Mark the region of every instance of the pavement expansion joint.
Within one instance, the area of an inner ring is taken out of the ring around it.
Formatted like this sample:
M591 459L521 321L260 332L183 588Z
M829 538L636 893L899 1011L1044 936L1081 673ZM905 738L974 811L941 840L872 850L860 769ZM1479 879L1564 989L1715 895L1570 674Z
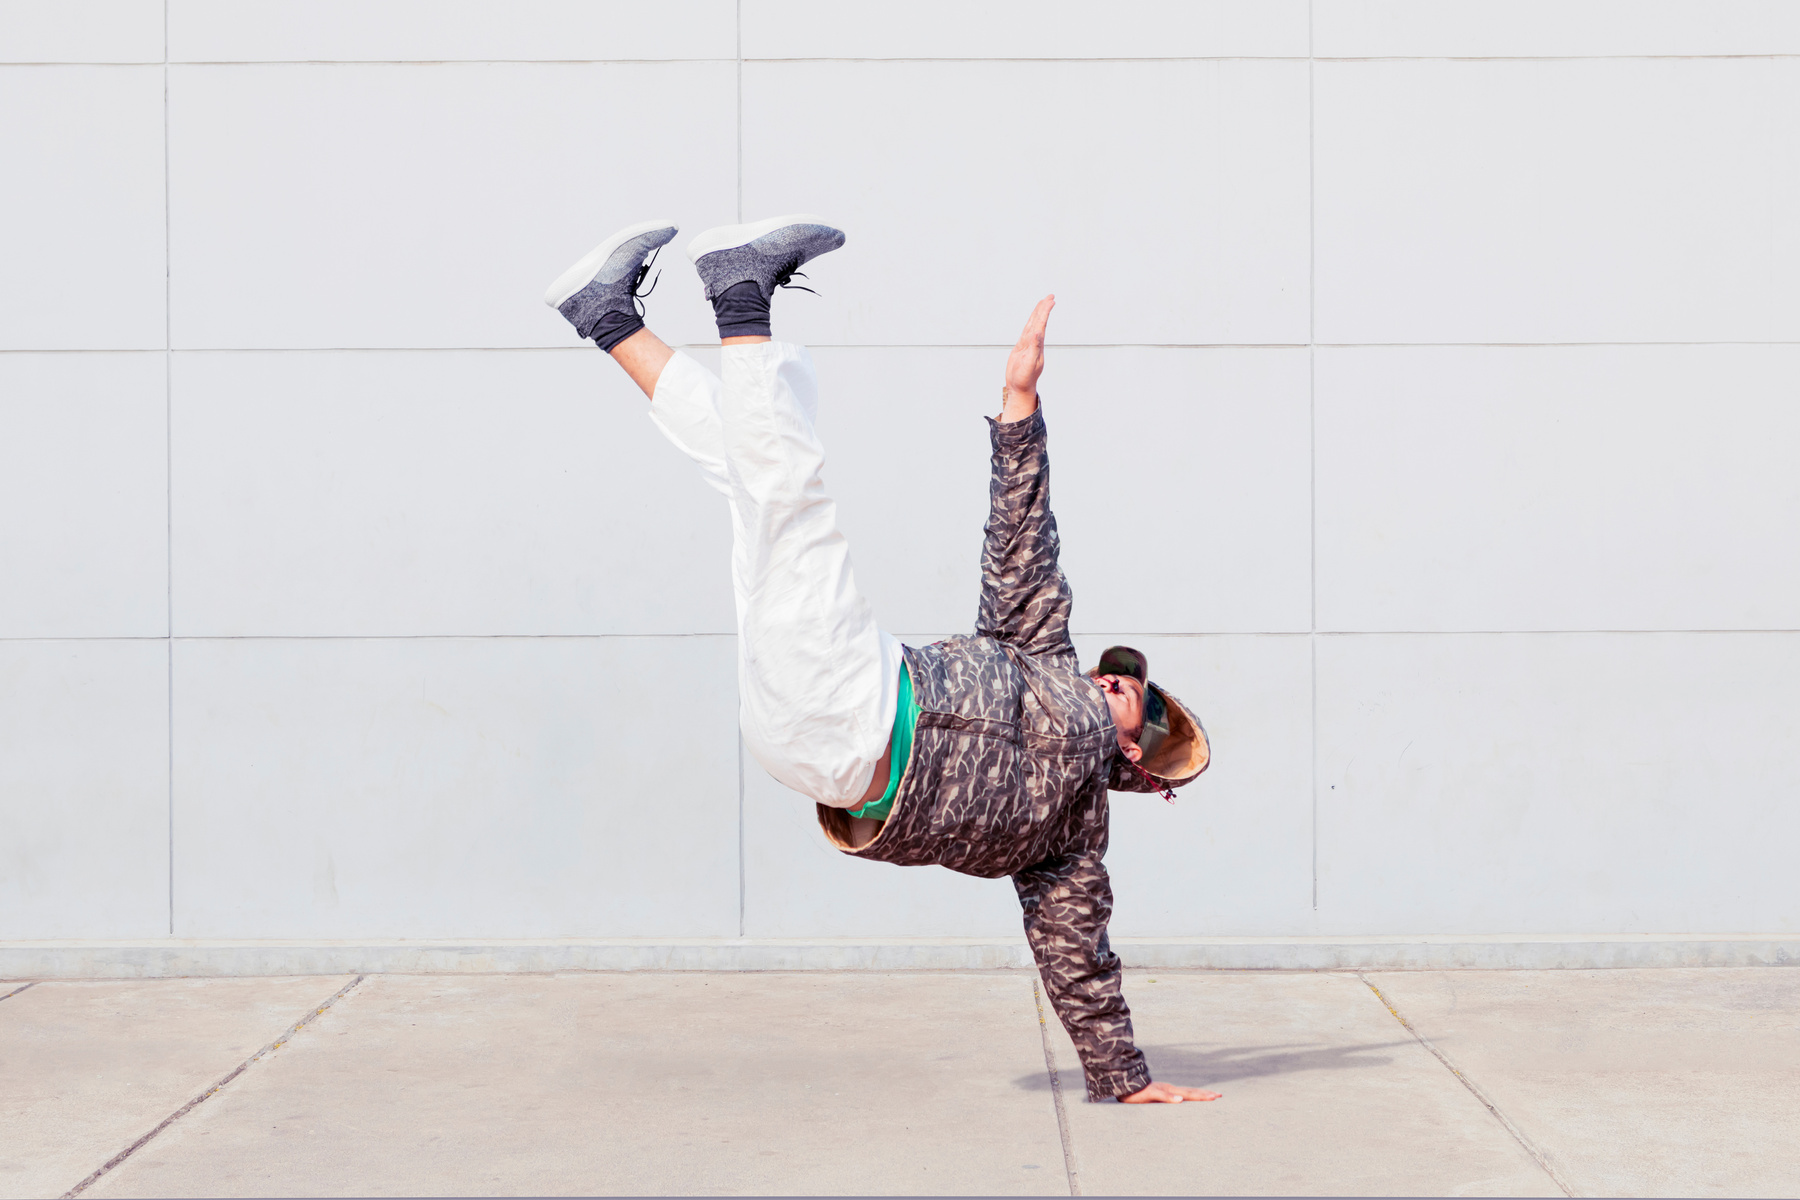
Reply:
M1495 1118L1566 1196L1573 1197L1577 1194L1559 1175L1546 1156L1524 1133L1482 1090L1474 1081L1455 1065L1445 1053L1415 1028L1384 993L1359 970L1355 976L1364 983L1388 1011L1422 1047L1434 1056Z
M284 1045L363 981L367 976L360 974L292 1025L276 1039L253 1054L204 1091L189 1101L102 1165L63 1195L59 1200L72 1200L192 1110L228 1085L256 1062Z
M1051 1089L1069 1192L1071 1196L1081 1195L1078 1170L1075 1163L1064 1098L1044 1011L1040 982L1035 977L1032 982L1034 1001Z

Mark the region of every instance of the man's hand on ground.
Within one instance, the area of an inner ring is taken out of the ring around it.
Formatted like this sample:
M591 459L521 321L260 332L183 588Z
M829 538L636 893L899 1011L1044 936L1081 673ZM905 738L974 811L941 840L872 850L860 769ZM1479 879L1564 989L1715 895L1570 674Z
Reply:
M1055 302L1054 294L1038 302L1006 364L1003 410L1000 419L1003 424L1024 419L1037 410L1036 384L1044 366L1044 344L1046 325Z
M1185 1101L1209 1101L1221 1098L1221 1094L1201 1089L1153 1082L1139 1091L1119 1098L1120 1103L1179 1103Z

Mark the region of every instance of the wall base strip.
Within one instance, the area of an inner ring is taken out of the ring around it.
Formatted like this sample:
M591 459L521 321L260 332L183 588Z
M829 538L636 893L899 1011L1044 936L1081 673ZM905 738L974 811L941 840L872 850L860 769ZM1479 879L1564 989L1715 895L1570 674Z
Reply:
M252 940L174 939L0 942L0 980L413 973L604 971L793 971L1025 969L1033 964L1023 939L931 938L810 939L681 939ZM1128 966L1162 969L1390 970L1768 966L1800 965L1800 935L1663 935L1119 938L1112 944Z

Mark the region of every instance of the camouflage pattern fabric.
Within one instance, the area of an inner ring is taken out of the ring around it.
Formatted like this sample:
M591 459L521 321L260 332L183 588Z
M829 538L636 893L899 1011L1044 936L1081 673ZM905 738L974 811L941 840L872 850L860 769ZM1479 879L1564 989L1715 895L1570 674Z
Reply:
M1119 966L1106 938L1113 900L1103 858L1108 842L1108 789L1146 791L1140 777L1121 768L1112 719L1100 688L1080 672L1068 629L1072 595L1058 562L1059 537L1050 506L1046 432L1041 410L1023 422L990 424L993 454L981 597L975 635L904 650L920 712L908 765L888 820L872 842L847 854L902 865L938 865L983 878L1012 877L1024 911L1024 924L1047 994L1081 1056L1089 1096L1096 1101L1136 1092L1152 1080L1142 1053L1136 1048ZM847 817L820 804L819 818L835 845L847 847Z

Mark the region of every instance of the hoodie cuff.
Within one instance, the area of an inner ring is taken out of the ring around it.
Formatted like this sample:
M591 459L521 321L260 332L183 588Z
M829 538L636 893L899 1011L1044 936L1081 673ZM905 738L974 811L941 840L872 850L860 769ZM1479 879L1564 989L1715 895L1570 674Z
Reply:
M1123 1070L1086 1071L1086 1083L1090 1102L1099 1102L1131 1094L1141 1090L1153 1081L1147 1062L1141 1059L1137 1063Z
M1039 407L1028 417L1017 422L1003 423L992 417L983 418L989 422L991 436L995 450L1011 450L1043 437L1045 429L1041 395Z

